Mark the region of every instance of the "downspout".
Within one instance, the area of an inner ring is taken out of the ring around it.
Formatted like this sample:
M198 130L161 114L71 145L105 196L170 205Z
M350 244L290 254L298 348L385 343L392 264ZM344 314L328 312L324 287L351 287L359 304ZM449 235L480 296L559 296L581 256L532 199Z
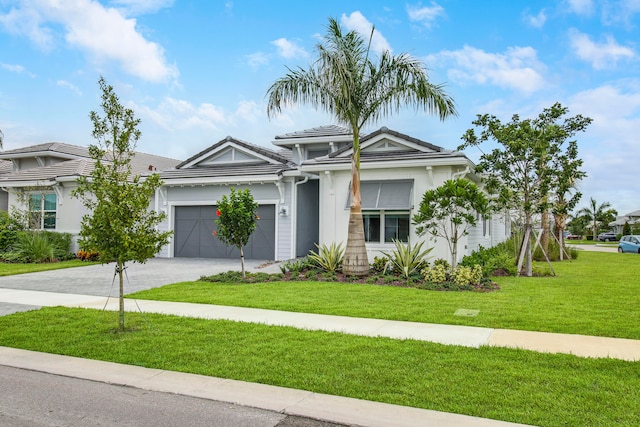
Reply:
M294 183L294 187L292 205L291 209L292 227L292 237L291 246L292 250L291 255L291 259L295 259L297 251L297 221L298 217L297 210L297 204L298 186L305 183L309 181L309 176L305 176L303 180Z

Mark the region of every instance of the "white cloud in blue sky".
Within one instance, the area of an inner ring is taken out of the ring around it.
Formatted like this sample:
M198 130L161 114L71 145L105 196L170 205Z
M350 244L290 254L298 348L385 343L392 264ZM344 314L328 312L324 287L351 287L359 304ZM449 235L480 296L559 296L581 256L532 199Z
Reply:
M116 89L122 101L142 119L140 150L184 159L229 135L267 147L275 135L333 122L330 116L299 104L268 120L265 108L267 88L290 68L307 67L314 61L317 38L326 32L327 17L335 17L345 30L354 30L368 38L375 27L371 48L375 51L405 52L424 60L434 83L443 83L456 101L460 117L443 122L410 109L376 123L447 148L455 148L477 114L492 113L507 122L515 112L523 117L534 115L558 101L569 107L571 115L582 114L595 119L586 133L577 136L588 176L579 186L585 196L611 202L621 212L640 209L636 159L640 157L637 131L640 127L640 0L541 0L535 3L509 2L492 3L451 0L393 3L375 0L304 2L289 0L265 2L242 0L215 2L180 2L173 0L0 0L0 128L5 132L4 149L56 140L85 146L92 140L88 112L99 107L98 78L102 74ZM479 153L470 150L468 155L475 160Z

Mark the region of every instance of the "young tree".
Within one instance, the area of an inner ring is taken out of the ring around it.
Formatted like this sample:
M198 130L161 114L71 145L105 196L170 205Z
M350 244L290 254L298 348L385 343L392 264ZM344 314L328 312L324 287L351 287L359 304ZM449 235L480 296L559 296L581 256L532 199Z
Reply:
M248 189L235 191L235 189L231 187L229 196L224 195L220 201L217 201L218 208L217 213L219 218L215 221L217 229L214 233L219 239L228 245L236 246L239 250L241 259L242 274L245 278L245 268L243 248L248 242L257 225L258 216L256 214L258 203L254 201L253 197Z
M622 235L631 235L632 233L630 224L626 221L625 220L622 231Z
M489 201L481 190L472 182L461 178L449 180L436 188L425 192L418 213L413 217L413 221L417 226L416 232L421 235L428 232L435 237L442 237L446 239L450 248L452 270L456 268L457 263L458 245L460 238L467 234L470 228L476 225L478 215L485 216L489 214Z
M521 210L524 220L524 237L518 258L520 267L522 261L525 261L525 275L532 276L532 257L530 239L532 231L534 215L540 214L549 208L551 191L559 174L552 161L561 151L563 143L578 132L585 130L591 120L580 115L573 117L563 118L569 110L558 103L546 109L534 119L520 120L519 115L513 115L511 122L504 124L494 116L480 114L473 124L483 129L479 136L471 128L461 137L465 142L459 148L460 150L473 146L478 146L492 139L501 146L481 156L476 171L483 174L483 179L489 192L497 195L496 199L504 208Z
M106 263L115 262L119 281L119 330L124 332L124 292L123 275L126 263L131 261L142 263L155 255L168 241L171 232L158 231L156 227L167 215L149 209L150 200L161 183L159 175L154 174L144 177L132 173L131 163L140 132L137 128L140 121L134 118L134 112L120 104L119 100L112 87L101 77L99 81L104 117L99 116L94 110L89 114L93 125L92 135L98 142L89 146L89 153L94 163L94 167L89 177L79 177L78 188L72 192L74 196L80 198L83 204L91 212L82 217L80 236L80 246L85 249L98 251L100 262Z
M594 242L597 239L599 224L607 224L615 219L617 213L612 215L613 210L608 208L612 207L609 202L604 202L598 205L595 199L591 198L590 199L589 205L579 210L576 214L577 217L582 217L586 222L591 224L592 234ZM613 220L610 219L613 215Z
M445 93L443 86L432 84L428 79L425 66L418 60L407 54L393 55L388 51L383 52L376 63L370 57L374 55L370 50L374 31L373 27L368 40L363 39L357 32L351 31L345 34L336 20L331 17L324 40L317 45L318 59L309 69L290 70L286 76L277 80L268 90L269 97L267 111L269 117L281 111L284 104L306 103L330 113L340 123L350 128L353 136L353 150L351 166L351 194L350 215L343 271L350 275L364 275L369 272L369 268L365 243L360 190L360 131L365 125L373 123L406 105L412 105L439 116L441 120L456 114L453 99Z

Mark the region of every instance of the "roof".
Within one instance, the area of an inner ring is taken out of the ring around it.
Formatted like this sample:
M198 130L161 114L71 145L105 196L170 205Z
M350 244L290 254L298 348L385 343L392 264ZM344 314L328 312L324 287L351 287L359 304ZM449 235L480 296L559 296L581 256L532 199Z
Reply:
M279 152L260 146L243 141L230 136L227 136L226 138L201 151L188 159L180 163L175 167L178 169L182 168L187 165L200 158L205 156L209 153L213 153L220 147L231 142L232 143L245 148L256 153L281 163L287 163L289 159Z
M275 136L276 140L286 139L305 138L323 137L332 136L351 136L352 134L351 130L344 127L333 125L326 125L293 132Z
M51 154L58 154L62 157L80 157L89 158L89 152L87 147L78 146L59 142L49 142L15 149L11 150L7 150L0 152L0 159L7 159L21 157L28 157L47 152Z
M160 173L161 179L165 181L173 179L204 178L220 178L229 177L231 182L235 178L247 176L281 175L283 171L293 169L285 164L262 164L260 165L253 165L249 166L245 165L240 166L236 165L209 167L200 167L166 170Z
M0 176L0 185L12 182L33 182L54 181L56 178L66 176L88 176L93 168L93 161L89 159L77 159L65 161L44 167L35 168L7 174Z

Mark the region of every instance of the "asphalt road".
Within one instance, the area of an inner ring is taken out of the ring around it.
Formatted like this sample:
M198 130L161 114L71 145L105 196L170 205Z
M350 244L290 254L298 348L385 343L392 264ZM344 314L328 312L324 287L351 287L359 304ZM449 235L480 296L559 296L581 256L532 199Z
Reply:
M252 427L345 427L334 424L247 407L167 393L152 392L134 388L107 384L8 367L0 365L0 425L8 427L98 426L146 426L161 427L165 426Z

